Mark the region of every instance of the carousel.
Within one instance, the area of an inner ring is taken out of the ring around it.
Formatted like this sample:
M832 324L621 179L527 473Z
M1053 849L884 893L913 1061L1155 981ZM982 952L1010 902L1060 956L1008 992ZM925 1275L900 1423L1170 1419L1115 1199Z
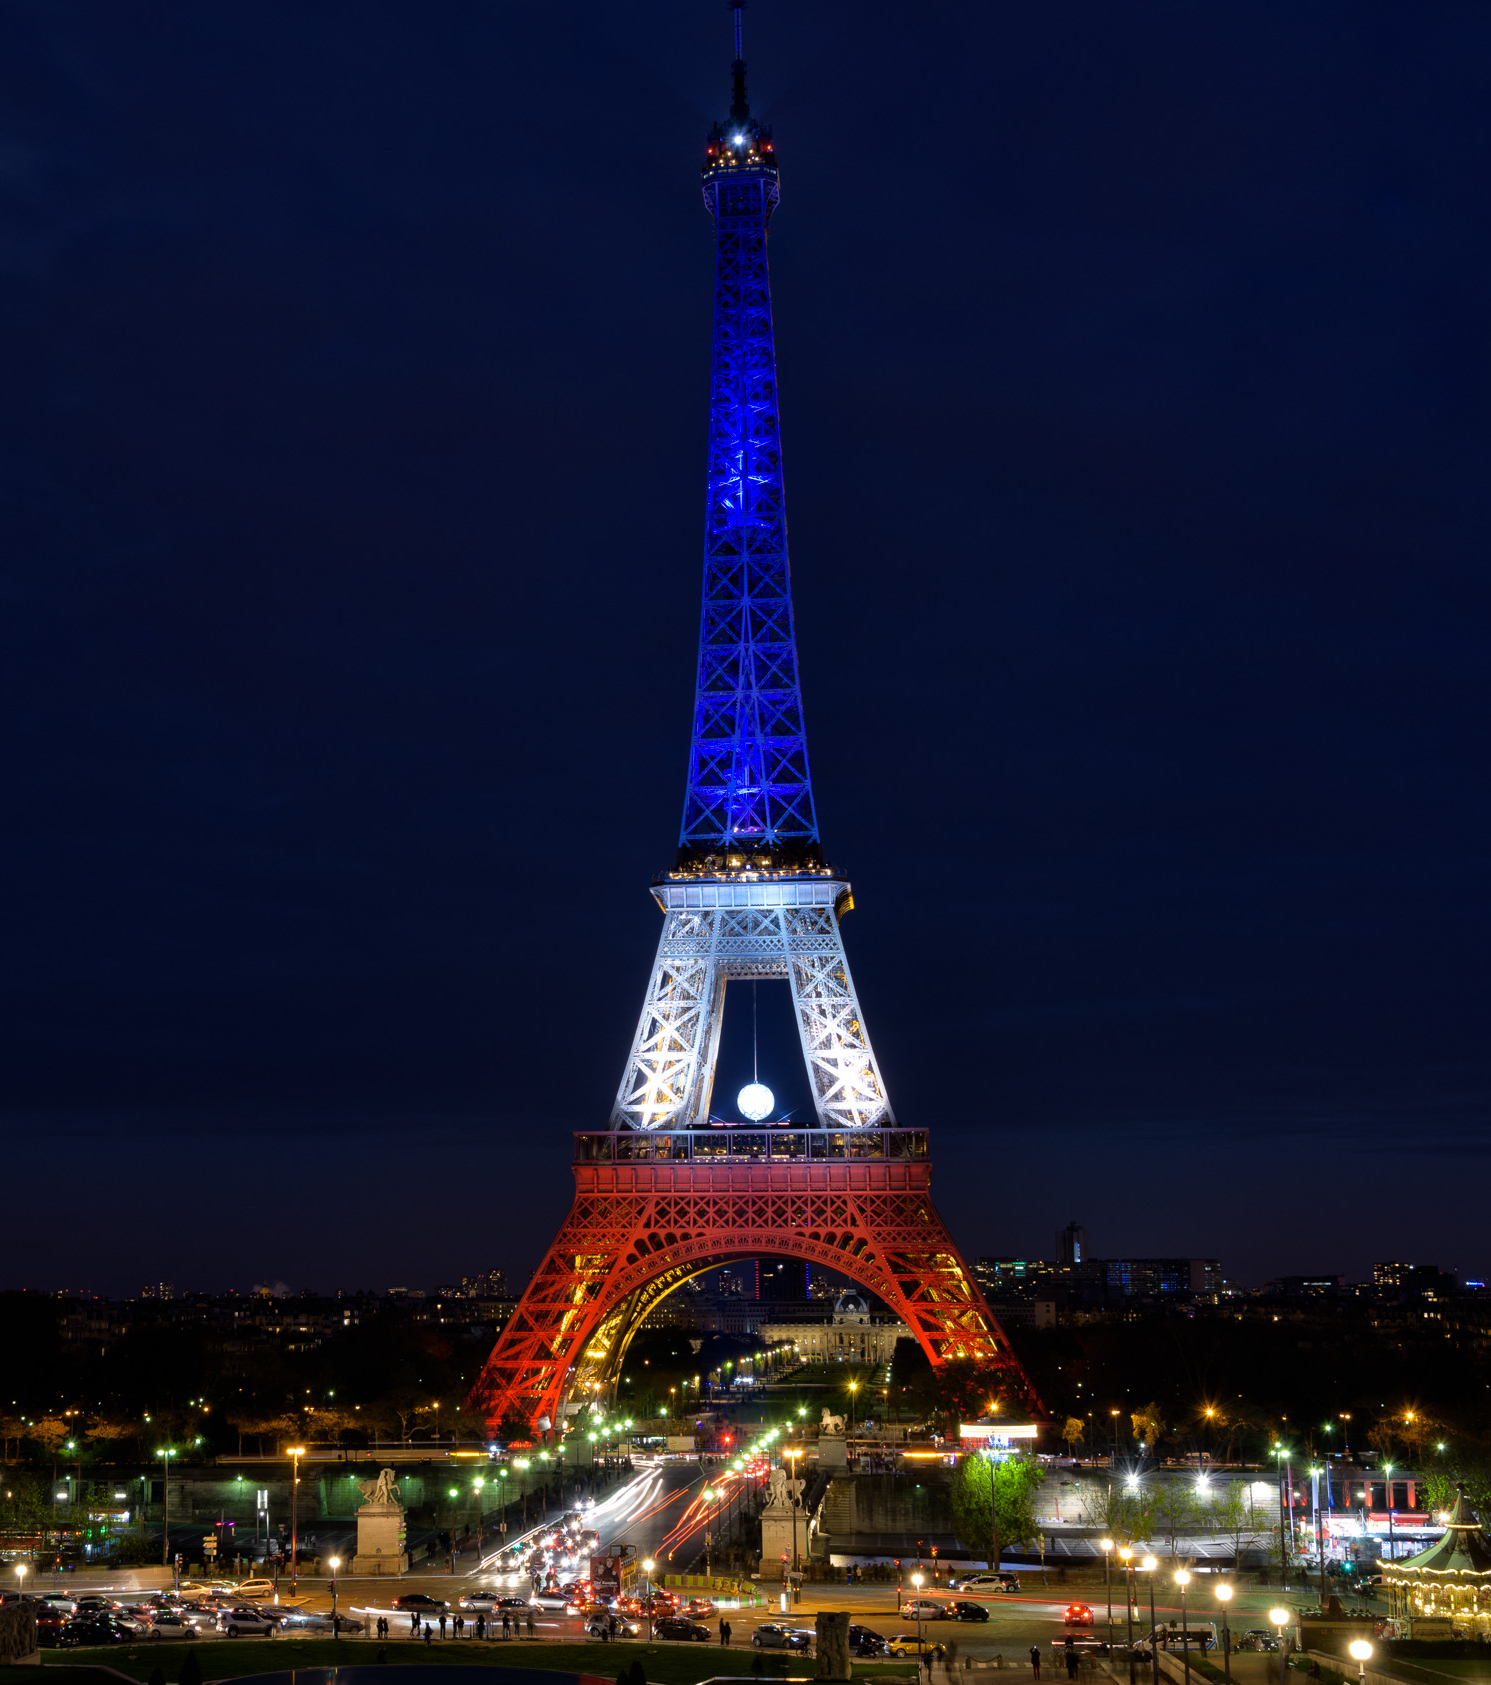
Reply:
M1462 1488L1445 1534L1426 1550L1413 1557L1397 1561L1379 1560L1379 1567L1389 1599L1390 1616L1402 1632L1412 1636L1416 1622L1450 1623L1458 1636L1483 1638L1491 1634L1491 1546L1470 1510Z

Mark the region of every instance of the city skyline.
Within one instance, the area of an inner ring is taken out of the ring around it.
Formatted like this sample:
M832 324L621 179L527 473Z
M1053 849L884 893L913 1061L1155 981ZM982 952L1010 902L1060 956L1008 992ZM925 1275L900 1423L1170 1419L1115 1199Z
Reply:
M695 181L700 124L719 106L721 15L672 5L640 19L420 18L370 6L353 43L332 15L284 9L124 29L106 6L5 22L30 199L12 223L9 431L18 452L10 919L4 1112L11 1172L42 1196L17 1216L9 1283L68 1274L110 1292L147 1280L459 1278L497 1250L519 1277L564 1214L572 1131L604 1128L657 923L642 884L670 863L688 746L710 257ZM805 713L827 852L856 885L844 939L900 1121L933 1131L936 1201L966 1253L1045 1254L1073 1199L1106 1255L1219 1257L1233 1279L1368 1270L1387 1255L1484 1276L1486 1243L1448 1221L1447 1189L1484 1165L1488 1098L1483 520L1478 487L1487 374L1475 348L1491 250L1473 218L1487 119L1467 93L1491 49L1484 18L1360 29L1349 6L1217 16L956 17L933 31L887 7L753 10L752 96L782 142L791 188L772 234ZM733 990L720 1055L719 1105L756 1069L794 1116L808 1103L790 1010L763 985L758 1045ZM85 1203L59 1261L54 1187Z

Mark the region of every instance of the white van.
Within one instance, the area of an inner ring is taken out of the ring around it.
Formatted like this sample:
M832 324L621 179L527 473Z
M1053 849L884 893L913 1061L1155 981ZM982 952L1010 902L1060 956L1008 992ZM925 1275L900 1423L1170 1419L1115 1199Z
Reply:
M1166 1651L1187 1649L1213 1651L1219 1642L1215 1623L1188 1621L1183 1628L1180 1622L1157 1623L1151 1632L1135 1639L1133 1648L1136 1653L1149 1655L1156 1641Z

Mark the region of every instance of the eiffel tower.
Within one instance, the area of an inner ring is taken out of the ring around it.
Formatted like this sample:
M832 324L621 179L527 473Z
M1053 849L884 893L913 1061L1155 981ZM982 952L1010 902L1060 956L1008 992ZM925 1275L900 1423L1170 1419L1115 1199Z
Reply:
M928 1130L898 1126L863 1020L839 929L852 892L821 851L810 775L792 615L767 244L780 186L772 133L749 112L737 0L732 106L707 136L701 183L717 236L703 593L689 770L676 866L652 885L664 921L655 963L607 1130L575 1136L575 1203L483 1369L472 1398L491 1425L517 1415L541 1433L558 1424L566 1408L610 1398L630 1336L664 1296L707 1268L743 1258L795 1258L845 1274L877 1296L911 1329L934 1366L972 1358L1019 1408L1039 1404L932 1203ZM727 983L736 979L788 981L817 1114L813 1127L710 1123L710 1105Z

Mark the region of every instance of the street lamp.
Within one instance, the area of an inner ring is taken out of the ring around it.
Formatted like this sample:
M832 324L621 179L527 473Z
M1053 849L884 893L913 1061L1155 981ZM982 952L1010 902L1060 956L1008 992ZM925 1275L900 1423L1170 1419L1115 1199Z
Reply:
M298 1577L298 1472L299 1460L305 1453L305 1446L289 1447L287 1452L292 1458L292 1523L291 1570L292 1592L296 1589Z
M1385 1478L1385 1497L1389 1526L1389 1561L1393 1560L1395 1555L1394 1532L1394 1513L1392 1483L1391 1477L1394 1465L1390 1462L1384 1462L1383 1467Z
M1186 1685L1189 1685L1190 1678L1186 1590L1192 1576L1186 1569L1176 1570L1173 1577L1180 1590L1182 1625L1183 1667Z
M1158 1646L1156 1634L1156 1621L1154 1597L1154 1576L1158 1565L1157 1560L1153 1555L1145 1555L1140 1566L1149 1576L1149 1608L1151 1624L1150 1638L1153 1685L1159 1685Z
M176 1455L175 1449L163 1448L157 1453L163 1464L163 1544L162 1565L169 1565L170 1560L169 1547L169 1459Z
M1357 1638L1348 1645L1350 1656L1358 1662L1359 1670L1359 1680L1364 1685L1366 1669L1365 1664L1373 1654L1373 1647L1371 1643Z
M918 1656L918 1668L920 1668L922 1656L922 1608L919 1593L925 1577L919 1570L911 1574L911 1579L916 1592L917 1616Z
M1113 1630L1111 1600L1111 1565L1114 1542L1111 1538L1105 1538L1099 1541L1100 1547L1104 1554L1105 1572L1105 1590L1107 1602L1107 1640L1110 1652L1113 1638Z
M528 1459L515 1459L513 1466L520 1472L521 1480L522 1521L525 1531L527 1526L526 1515L526 1472L529 1466Z
M477 1532L478 1564L480 1564L483 1542L482 1494L485 1481L484 1477L478 1476L474 1478L473 1485L476 1498L477 1510Z
M1233 1595L1233 1586L1224 1583L1217 1586L1216 1595L1222 1607L1223 1627L1224 1677L1228 1685L1231 1685L1230 1660L1230 1629L1228 1623L1228 1605Z
M27 1571L27 1566L21 1563L17 1563L14 1570L17 1578L17 1594L18 1600L23 1594L23 1587L24 1577Z
M1133 1550L1131 1546L1125 1545L1120 1547L1118 1553L1123 1564L1125 1576L1126 1610L1126 1646L1128 1653L1130 1685L1135 1685L1135 1659L1133 1651L1133 1602L1132 1567Z
M796 1488L796 1460L801 1454L801 1449L796 1447L783 1447L783 1456L792 1458L790 1488L793 1523L792 1567L794 1572L798 1571L799 1563L797 1545L797 1518L798 1498Z
M1287 1609L1278 1607L1270 1609L1268 1617L1270 1621L1278 1630L1280 1658L1279 1673L1280 1685L1285 1685L1288 1652L1285 1637L1285 1631L1289 1623L1290 1615Z
M706 1562L706 1579L711 1576L710 1554L712 1538L712 1533L707 1512L705 1518L704 1539ZM715 1500L718 1494L713 1488L706 1487L702 1490L701 1497L706 1506Z
M339 1621L337 1609L338 1590L337 1581L337 1572L341 1564L339 1557L333 1556L328 1560L332 1575L331 1585L332 1607L331 1615L334 1638L340 1638Z
M855 1406L855 1396L857 1392L858 1384L858 1380L851 1380L849 1383L849 1389L851 1397L850 1419L850 1430L852 1435L854 1430L855 1422L854 1410Z

